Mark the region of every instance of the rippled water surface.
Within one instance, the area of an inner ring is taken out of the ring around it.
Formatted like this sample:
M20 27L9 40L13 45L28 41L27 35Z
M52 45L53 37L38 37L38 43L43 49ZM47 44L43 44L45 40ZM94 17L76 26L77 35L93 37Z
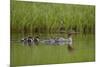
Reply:
M71 52L68 51L68 46L66 45L53 45L41 44L40 42L38 46L35 45L31 47L27 46L23 46L21 42L20 43L20 39L27 36L28 35L15 34L11 36L11 65L30 65L45 64L53 64L64 63L79 62L84 62L95 61L95 38L94 34L81 34L73 35L72 40L73 38L73 44L72 44L74 48L75 49ZM67 37L67 35L65 34L38 34L40 37L39 36L40 40L48 39L52 38L51 39L57 38L56 37L60 38L58 37L62 37L66 39ZM34 37L37 35L31 35Z

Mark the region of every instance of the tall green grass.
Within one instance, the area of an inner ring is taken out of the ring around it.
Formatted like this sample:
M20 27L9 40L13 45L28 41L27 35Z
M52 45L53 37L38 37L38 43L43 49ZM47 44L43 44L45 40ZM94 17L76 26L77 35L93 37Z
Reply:
M61 31L61 29L65 31L71 30L72 29L76 31L78 31L82 33L94 33L95 29L95 6L91 5L79 5L65 4L45 3L29 2L13 1L12 0L11 7L11 32L14 33L53 33Z

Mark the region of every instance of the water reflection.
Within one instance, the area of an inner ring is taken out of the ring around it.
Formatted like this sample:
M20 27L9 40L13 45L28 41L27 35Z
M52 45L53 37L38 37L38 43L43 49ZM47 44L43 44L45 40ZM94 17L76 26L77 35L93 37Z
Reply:
M69 35L68 38L60 37L53 38L43 39L39 38L39 36L34 37L30 36L26 37L27 38L22 38L21 41L24 45L30 45L28 46L41 44L52 45L64 45L69 44L67 45L72 45L72 35Z
M22 45L20 44L25 45L29 45L27 44L34 45L42 45L40 44L49 45L69 45L67 44L71 45L76 43L80 43L84 42L85 43L89 41L90 41L90 40L95 38L94 35L95 34L89 34L85 35L83 34L73 35L73 37L67 37L67 35L65 34L41 34L39 38L38 37L34 38L35 34L34 36L31 36L33 37L28 39L28 41L26 36L22 36L21 33L18 37L18 34L16 35L11 36L14 38L11 38L11 42L15 44L19 44ZM25 38L24 39L24 37L25 37Z

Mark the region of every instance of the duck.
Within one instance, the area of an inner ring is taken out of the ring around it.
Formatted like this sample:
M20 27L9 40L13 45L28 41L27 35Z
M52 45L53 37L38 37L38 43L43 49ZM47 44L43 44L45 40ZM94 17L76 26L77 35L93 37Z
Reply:
M29 46L32 46L33 42L33 38L34 37L31 36L27 37L27 42Z
M71 36L72 35L68 36L68 38L59 37L55 38L52 39L52 38L40 41L40 43L46 44L49 45L59 45L70 44L71 46L72 42L72 37Z
M55 40L53 39L48 39L40 41L40 42L44 44L51 45L55 44Z
M33 40L34 44L38 45L40 40L39 37L40 36L36 36Z
M29 37L22 38L21 41L24 45L29 45L30 47L33 43L33 39L32 36L27 36Z
M39 41L39 37L37 36L33 38L32 36L27 36L29 37L22 38L21 41L24 45L29 45L30 46L34 45L38 45Z
M67 45L71 48L73 47L72 43L73 45L73 40L72 35L75 34L79 33L80 32L75 32L72 30L73 31L69 31L66 33L67 37L68 38L60 37L59 37L48 39L40 41L42 43L52 45Z
M23 43L23 45L27 45L27 37L21 39L21 43Z

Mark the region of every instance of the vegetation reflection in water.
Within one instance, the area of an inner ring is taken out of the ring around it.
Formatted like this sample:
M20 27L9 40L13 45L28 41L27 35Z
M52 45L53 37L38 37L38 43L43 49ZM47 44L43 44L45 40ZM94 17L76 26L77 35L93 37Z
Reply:
M34 64L36 65L37 64L65 63L68 62L69 63L69 62L84 62L87 61L88 62L88 61L94 61L95 60L95 42L94 41L96 39L94 38L94 34L86 34L85 36L84 34L75 35L73 36L73 46L74 46L74 51L73 52L70 52L68 51L68 46L67 45L46 45L46 44L39 44L38 46L33 46L31 48L27 46L23 46L22 43L19 43L19 42L12 42L12 45L11 45L11 51L12 51L11 58L12 58L11 63L12 65L30 65L30 64L33 64L34 65ZM50 36L49 37L45 37L45 38L49 38L52 37L52 35L56 37L56 35L58 36L59 35L59 37L62 36L62 37L66 37L66 34L64 35L63 36L58 34L58 35L57 34L53 34ZM43 34L41 34L42 35L41 38L43 38L44 36ZM16 37L15 39L17 39ZM49 35L50 35L50 34ZM15 35L14 35L15 36ZM18 36L17 36L18 37ZM19 38L18 39L19 39Z

